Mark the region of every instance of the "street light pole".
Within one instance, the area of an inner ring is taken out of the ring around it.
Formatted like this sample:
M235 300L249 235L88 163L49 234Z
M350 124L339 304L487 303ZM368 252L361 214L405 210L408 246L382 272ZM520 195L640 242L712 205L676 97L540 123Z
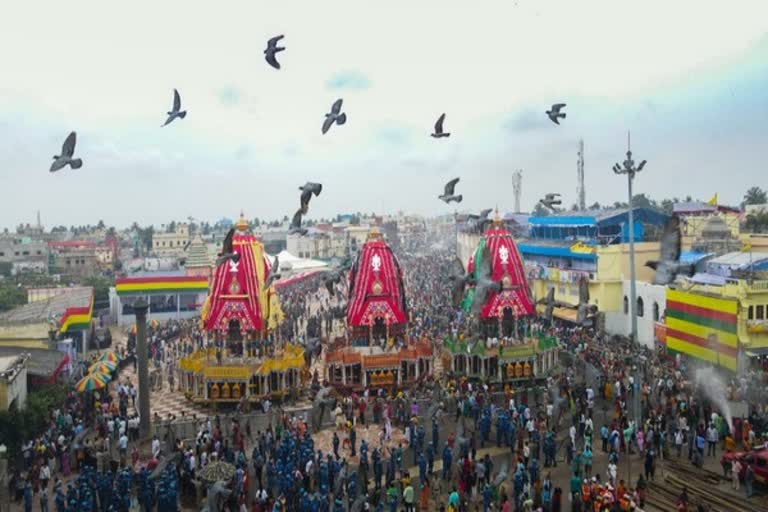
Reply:
M614 173L618 175L626 175L628 180L628 206L629 210L628 214L629 228L630 274L630 298L629 310L631 317L631 338L632 342L637 342L637 326L636 281L635 265L634 234L633 195L632 183L635 175L643 169L647 160L642 160L636 168L632 156L629 131L628 134L628 149L626 154L627 158L623 163L623 169L617 162L613 168Z

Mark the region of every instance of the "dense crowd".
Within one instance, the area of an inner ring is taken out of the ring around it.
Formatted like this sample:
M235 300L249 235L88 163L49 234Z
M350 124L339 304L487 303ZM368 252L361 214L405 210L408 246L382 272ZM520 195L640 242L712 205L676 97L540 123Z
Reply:
M590 328L534 321L525 323L524 333L542 332L558 338L565 363L561 370L524 389L454 375L430 382L429 402L416 390L368 389L358 395L338 396L331 409L336 420L331 448L320 449L305 415L277 411L263 429L254 429L250 419L235 412L213 417L195 417L195 439L160 438L157 430L146 454L138 443L135 383L118 378L111 393L69 394L63 406L52 411L49 429L24 445L22 463L13 474L13 495L30 511L35 501L45 511L51 497L58 512L125 510L138 503L144 510L176 510L183 497L207 491L209 509L307 512L381 510L515 511L608 510L644 510L648 486L655 478L658 461L687 458L694 465L701 465L706 457L759 446L765 441L765 374L751 372L724 385L723 395L750 403L750 417L733 420L682 359L598 334ZM443 339L470 335L468 318L451 306L448 285L453 253L435 246L430 249L407 247L398 254L405 275L411 326L402 343L428 338L438 350ZM345 285L338 285L331 297L320 274L279 288L285 318L278 337L302 343L343 333ZM154 387L174 391L179 359L209 342L194 320L150 327L149 348ZM232 470L224 488L208 487L204 473L221 462ZM631 453L641 458L643 468L632 482L623 480L619 467ZM723 464L726 475L744 475L747 497L752 493L752 476L736 464ZM359 425L380 432L377 444L357 438ZM126 361L135 363L135 338L131 335L124 350ZM172 462L155 480L149 474L165 459ZM685 492L678 499L678 510L691 510ZM100 452L114 462L96 469ZM393 429L403 433L403 441L393 442ZM495 336L483 341L490 347L500 342ZM268 403L260 411L271 412Z

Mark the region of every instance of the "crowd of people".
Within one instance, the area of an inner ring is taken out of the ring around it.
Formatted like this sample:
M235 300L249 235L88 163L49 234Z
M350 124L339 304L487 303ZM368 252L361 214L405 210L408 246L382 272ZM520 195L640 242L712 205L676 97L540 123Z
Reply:
M47 512L51 497L57 512L125 510L138 503L144 510L176 510L182 497L206 488L201 473L213 463L225 462L234 469L224 492L210 490L209 508L245 511L317 511L412 510L482 511L642 510L659 461L688 458L692 465L702 465L706 457L755 447L764 443L766 390L764 374L755 371L728 383L723 393L750 403L750 418L735 422L709 394L703 393L685 360L631 344L626 339L604 336L591 329L537 321L527 323L524 334L543 332L557 338L568 362L561 371L524 390L447 374L430 380L429 401L414 390L369 389L353 396L337 396L332 448L319 449L306 415L278 412L263 429L256 429L238 411L196 419L195 439L159 439L157 431L148 448L138 441L137 389L134 382L117 377L111 391L86 394L69 393L63 405L51 412L50 427L24 445L20 464L13 474L13 495L30 511L35 503ZM443 339L470 335L470 323L462 311L452 308L448 285L453 253L445 248L404 247L398 254L408 294L410 329L403 341L429 339L438 352ZM303 344L314 338L327 339L344 332L344 284L330 295L320 274L279 288L284 318L278 337ZM172 322L150 328L149 345L151 366L158 389L174 390L179 359L210 342L195 321ZM623 479L620 465L629 455L641 458L642 469L633 481ZM381 431L378 444L356 439L358 423ZM122 350L128 365L135 362L135 339L131 334ZM149 476L165 457L172 461L156 480ZM742 475L742 468L729 462L723 469L727 475ZM679 497L678 510L690 510L686 492ZM99 464L98 454L109 454L110 465ZM393 442L393 428L403 433L403 441ZM485 341L491 346L500 341L498 335Z

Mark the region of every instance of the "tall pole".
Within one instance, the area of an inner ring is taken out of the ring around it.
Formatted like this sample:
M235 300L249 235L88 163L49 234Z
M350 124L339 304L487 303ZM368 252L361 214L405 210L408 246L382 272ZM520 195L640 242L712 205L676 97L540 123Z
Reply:
M631 317L631 332L630 337L633 342L637 342L637 324L636 291L635 256L634 245L634 233L633 196L632 182L636 174L642 170L647 162L644 160L636 167L632 156L630 136L628 132L628 149L626 153L627 158L623 163L623 167L616 163L613 167L614 173L618 175L626 175L628 180L628 197L629 247L630 257L629 261L630 269L630 298L629 310Z
M139 430L141 439L145 439L149 437L150 431L150 414L149 391L148 360L147 331L146 333L147 313L149 306L143 299L139 299L133 306L136 319L136 351L138 374L139 380L138 385L139 411L140 419Z
M637 342L637 317L635 261L634 240L634 233L633 196L632 184L633 180L633 174L628 174L628 200L629 210L628 214L629 224L629 249L630 257L629 261L630 271L630 302L631 324L631 341ZM628 156L632 152L628 152Z

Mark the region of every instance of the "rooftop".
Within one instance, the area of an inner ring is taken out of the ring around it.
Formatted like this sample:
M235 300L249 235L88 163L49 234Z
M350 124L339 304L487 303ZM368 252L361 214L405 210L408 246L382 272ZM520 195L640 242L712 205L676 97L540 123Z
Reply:
M22 352L30 355L27 365L28 373L33 376L40 377L49 377L55 373L60 367L64 359L68 357L65 353L57 350L30 348L19 349L18 347L12 347L0 346L0 361L6 358L17 359Z
M93 287L74 287L67 289L70 291L46 299L26 304L0 314L0 324L6 323L11 324L37 323L50 321L61 318L69 308L86 308L90 307L93 291Z
M532 225L565 226L574 226L617 225L628 222L629 208L619 208L617 209L610 209L590 210L563 212L543 217L531 216L528 222ZM663 225L669 217L661 211L651 208L633 208L633 214L635 222L657 225Z

